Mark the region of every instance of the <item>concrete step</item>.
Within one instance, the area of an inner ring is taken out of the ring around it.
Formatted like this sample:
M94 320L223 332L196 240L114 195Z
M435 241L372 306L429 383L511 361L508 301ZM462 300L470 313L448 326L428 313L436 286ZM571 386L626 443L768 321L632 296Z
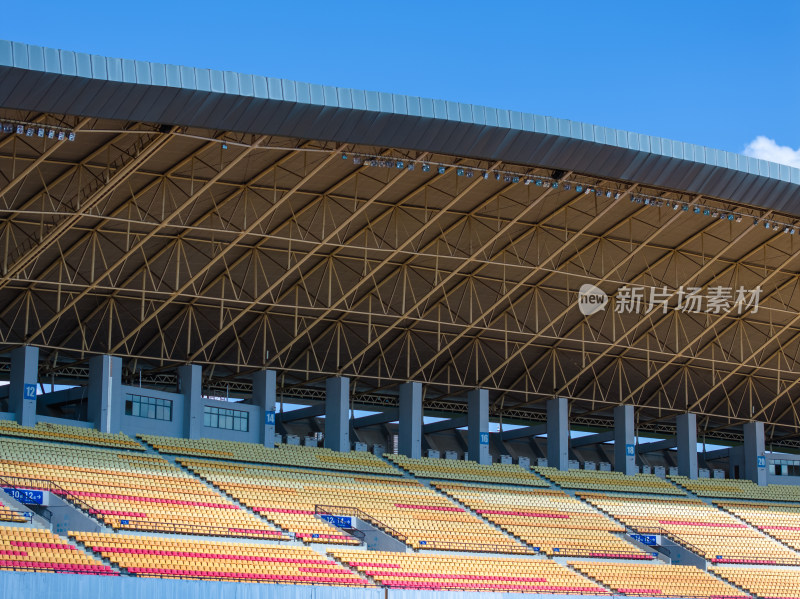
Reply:
M777 538L768 532L759 529L751 524L746 520L740 517L723 507L715 503L711 505L729 515L738 522L747 526L751 530L769 539L781 547L789 550L800 558L800 553L792 547L785 544Z
M742 592L753 597L756 597L751 592L740 586L735 584L732 582L710 570L707 570L707 573L713 577Z
M524 541L521 538L491 521L473 510L467 505L446 492L435 488L431 483L431 481L425 481L423 484L436 492L436 493L445 497L455 505L471 515L485 523L496 530L502 533L510 539L520 544L525 547L532 547Z
M242 510L271 525L286 534L291 536L291 532L270 519L255 511L210 481L199 475L177 461L178 456L162 455L162 457L182 471L204 484L208 488L237 506ZM303 544L299 541L294 540L290 543Z
M602 583L598 580L582 572L566 562L566 559L562 565L568 569L574 572L579 575L585 579L590 581L596 584L609 592L613 594L614 592L612 588Z
M104 557L73 537L65 537L66 541L67 542L73 545L85 554L101 562L105 565L109 566L114 570L123 574L124 574L120 568L109 559Z

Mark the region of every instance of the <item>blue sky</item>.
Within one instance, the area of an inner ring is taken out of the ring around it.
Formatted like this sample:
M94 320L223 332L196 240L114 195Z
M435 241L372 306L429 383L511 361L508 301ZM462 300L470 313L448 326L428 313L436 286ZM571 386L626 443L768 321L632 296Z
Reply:
M765 138L750 146L749 153L800 166L800 118L797 111L800 94L800 3L792 0L752 2L733 0L642 2L616 1L404 2L179 2L142 0L134 2L28 2L6 3L0 16L0 37L17 41L113 56L253 73L327 84L440 98L562 117L740 152L760 136Z

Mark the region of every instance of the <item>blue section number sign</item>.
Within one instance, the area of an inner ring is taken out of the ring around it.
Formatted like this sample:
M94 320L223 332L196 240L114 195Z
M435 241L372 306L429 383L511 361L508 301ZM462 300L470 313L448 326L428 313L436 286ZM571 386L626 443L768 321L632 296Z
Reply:
M322 519L339 528L353 528L352 523L351 517L330 515L329 514L325 514L321 516L321 520Z
M651 535L631 534L631 538L644 544L650 546L657 546L657 538L655 535Z
M764 456L757 456L757 467L760 468L766 468L766 457Z
M13 488L8 488L4 487L3 491L17 501L27 505L42 505L44 500L43 491Z
M635 454L635 446L632 444L626 444L626 455L629 456L634 456Z
M29 400L35 400L37 396L36 391L36 384L30 383L24 383L24 399Z
M265 425L275 425L275 412L273 411L266 411L265 414Z
M480 433L480 444L483 445L488 445L489 443L489 433L487 432L484 432Z

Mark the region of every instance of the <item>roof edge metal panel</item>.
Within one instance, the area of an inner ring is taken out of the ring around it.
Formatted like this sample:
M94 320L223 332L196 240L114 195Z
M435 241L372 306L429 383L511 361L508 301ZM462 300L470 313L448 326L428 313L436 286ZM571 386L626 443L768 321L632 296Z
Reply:
M164 123L164 115L172 115L169 124L239 131L248 122L246 132L326 140L348 143L393 147L578 171L586 174L675 189L800 214L800 169L686 143L555 118L453 102L269 79L239 73L110 58L0 40L0 87L6 87L0 99L3 108L44 111L92 117ZM709 177L705 167L737 174L737 187L713 183L730 177ZM68 91L55 97L30 91L55 84ZM80 96L88 84L98 92L93 99ZM452 134L443 138L433 133L443 127ZM558 140L557 156L545 152ZM106 102L111 96L132 101ZM465 144L460 140L479 140L480 144Z

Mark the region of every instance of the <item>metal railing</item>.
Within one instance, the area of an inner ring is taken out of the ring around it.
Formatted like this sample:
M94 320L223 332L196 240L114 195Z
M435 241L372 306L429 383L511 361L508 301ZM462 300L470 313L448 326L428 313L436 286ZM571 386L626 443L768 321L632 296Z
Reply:
M4 506L0 503L0 522L5 523L5 522L18 523L31 523L33 519L33 515L32 512L25 512Z
M88 511L95 509L84 501L54 482L46 479L18 477L7 477L0 477L0 485L7 487L18 489L31 489L49 491L59 496L83 510Z
M409 546L417 546L421 550L464 551L495 553L509 553L535 555L541 552L530 547L510 543L506 544L469 542L457 542L426 540L410 541L407 535L403 534L358 508L350 506L315 505L315 514L320 515L356 517L378 528Z
M121 519L112 526L118 530L131 530L143 532L155 532L209 536L257 538L268 539L278 541L289 541L289 537L281 531L249 529L230 527L223 527L208 525L199 525L169 522L154 521L132 518L130 519Z
M512 543L504 544L496 543L462 542L440 541L434 541L420 540L418 542L420 550L429 549L447 551L462 551L492 553L506 553L530 555L536 555L541 553L541 551L521 544L517 545Z
M661 535L686 548L701 557L713 563L720 563L764 565L775 565L796 566L800 565L800 557L796 558L786 557L773 557L765 558L737 555L709 555L708 552L701 549L677 535L668 531L661 527L629 527L627 529L637 534L648 535Z
M661 527L649 526L642 526L638 527L628 526L626 528L635 534L644 535L659 535L667 538L691 551L701 557L707 558L706 552L683 538Z
M730 564L765 565L796 566L800 566L800 558L791 558L777 557L761 558L749 556L725 555L718 555L708 558L708 561L717 564L725 563Z
M646 560L650 560L654 559L651 554L643 551L624 551L593 549L580 548L576 547L552 547L550 553L554 556L581 557L610 558L615 559Z

